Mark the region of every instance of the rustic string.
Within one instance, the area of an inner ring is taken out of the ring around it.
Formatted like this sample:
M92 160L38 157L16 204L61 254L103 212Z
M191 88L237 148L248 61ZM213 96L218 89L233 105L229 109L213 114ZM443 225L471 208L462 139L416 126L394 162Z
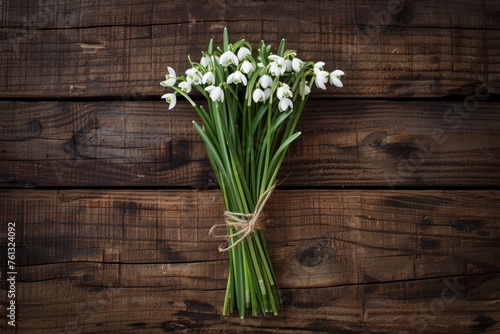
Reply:
M254 212L248 214L225 211L225 223L214 224L209 232L209 236L215 238L224 240L228 242L233 238L240 236L238 240L226 247L222 243L218 248L220 252L225 252L230 250L249 236L254 231L262 228L262 211L271 194L275 188L275 184L261 195L255 207ZM236 232L231 234L216 234L216 230L222 227L231 227L237 230Z

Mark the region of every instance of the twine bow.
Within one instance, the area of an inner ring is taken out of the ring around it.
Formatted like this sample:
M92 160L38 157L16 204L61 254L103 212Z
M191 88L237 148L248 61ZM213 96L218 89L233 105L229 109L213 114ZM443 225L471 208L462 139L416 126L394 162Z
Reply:
M215 238L228 241L235 237L240 236L240 238L225 248L223 243L218 248L220 252L225 252L230 250L249 236L253 232L261 228L262 222L262 211L271 194L275 188L275 184L261 195L256 205L253 213L248 214L226 211L224 212L225 218L225 223L216 224L209 230L209 236ZM226 233L222 234L216 234L216 229L221 228L222 227L231 227L237 230L231 234Z

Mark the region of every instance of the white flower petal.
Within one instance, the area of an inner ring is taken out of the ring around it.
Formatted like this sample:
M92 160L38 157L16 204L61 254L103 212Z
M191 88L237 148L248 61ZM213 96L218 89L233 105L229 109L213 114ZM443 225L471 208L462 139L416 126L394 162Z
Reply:
M227 66L231 65L235 65L235 66L239 64L239 60L237 56L232 52L230 51L226 51L226 52L222 54L219 60L220 65L227 67Z
M331 84L336 86L337 87L341 88L343 87L343 83L337 78L331 78L330 80Z
M213 73L212 72L208 72L204 74L202 78L202 83L205 84L213 85L215 82L215 77Z
M281 99L278 105L278 109L282 112L286 111L288 108L292 108L293 110L293 103L290 99L286 98L282 98L284 99Z
M271 92L271 88L266 88L265 90L264 88L265 100L268 100L270 98Z
M259 81L259 85L263 88L265 89L271 86L273 81L273 79L268 75L264 75L260 77Z
M299 94L302 96L310 94L311 91L309 87L307 81L303 90L303 86L301 83L299 86Z
M323 71L317 70L319 71L315 71L315 84L317 87L321 89L326 90L325 82L326 84L328 80L327 78L329 74L325 71Z
M343 87L343 85L340 79L343 74L344 76L344 72L340 70L334 70L330 75L330 84L334 85L337 87Z
M257 88L256 90L255 88L253 95L253 99L255 103L262 102L264 102L266 99L264 91L260 90L262 89Z
M314 64L314 70L319 69L319 70L323 70L323 68L325 64L325 63L321 61Z
M240 47L237 54L238 59L241 61L248 55L251 55L251 51L248 48L244 47Z
M292 61L292 67L294 71L298 73L302 69L303 65L303 62L298 58L294 58Z
M179 87L179 89L180 87L182 91L188 94L190 93L192 88L191 83L187 82L182 82L178 85Z
M174 69L170 67L167 67L168 71L170 75L171 76L175 78L176 77L176 73Z
M203 56L200 61L201 66L204 66L202 67L207 68L210 63L210 57L208 56Z
M210 93L209 95L213 102L218 101L223 102L224 100L224 94L223 90L219 87L217 87L212 85L207 87L204 89Z
M176 103L176 95L173 93L166 93L168 94L164 94L161 98L166 100L167 103L169 103L169 110L175 107Z
M212 85L208 86L204 89L208 92L212 92L211 91L216 88L216 86Z
M254 71L255 69L255 67L253 63L249 61L245 60L241 66L241 70L242 72L247 74Z

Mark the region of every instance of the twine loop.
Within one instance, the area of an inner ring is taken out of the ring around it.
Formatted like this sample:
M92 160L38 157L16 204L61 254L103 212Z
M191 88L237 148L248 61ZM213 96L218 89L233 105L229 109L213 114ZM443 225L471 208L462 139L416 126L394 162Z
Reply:
M228 243L233 238L239 236L239 239L226 247L222 243L218 248L220 252L225 252L230 250L249 236L253 232L262 228L263 224L262 212L265 205L271 194L275 188L275 184L261 195L256 205L253 213L247 213L249 214L226 211L224 213L225 219L225 223L214 224L209 231L209 236L218 239L224 240ZM229 234L226 233L217 235L216 230L225 227L235 228L236 232Z

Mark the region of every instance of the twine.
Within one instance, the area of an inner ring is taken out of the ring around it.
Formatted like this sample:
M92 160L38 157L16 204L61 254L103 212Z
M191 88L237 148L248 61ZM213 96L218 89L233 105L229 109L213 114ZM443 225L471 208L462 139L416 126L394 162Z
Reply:
M249 236L253 232L256 230L261 229L262 225L262 211L271 194L275 188L275 184L261 195L256 205L253 213L248 214L226 211L224 212L225 218L225 223L216 224L209 230L209 236L215 238L228 241L235 237L240 236L238 240L226 247L222 243L218 248L220 252L225 252L230 250ZM231 234L223 233L225 234L216 234L216 230L223 227L231 227L236 229L236 232Z

